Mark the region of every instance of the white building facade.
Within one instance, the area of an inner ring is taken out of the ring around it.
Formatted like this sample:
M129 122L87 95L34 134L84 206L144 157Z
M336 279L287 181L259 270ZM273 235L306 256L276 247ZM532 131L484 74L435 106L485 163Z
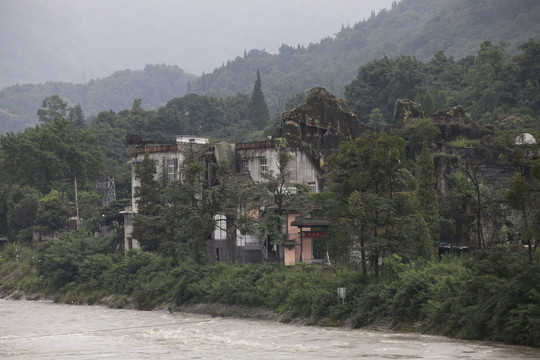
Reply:
M140 182L135 175L135 167L144 160L145 153L155 162L156 168L155 180L166 185L167 181L176 180L182 180L182 165L186 158L186 152L195 149L206 149L207 153L215 151L205 138L186 136L177 136L175 144L143 146L136 147L132 160L132 207L122 212L124 216L124 241L126 250L140 247L138 241L132 237L134 215L138 212L137 201L134 195L136 187L140 186ZM222 214L218 214L214 216L216 223L216 229L206 243L211 260L220 261L258 262L264 261L266 249L262 249L263 241L254 235L242 234L237 230L232 230L235 216ZM248 179L248 181L261 182L267 181L266 176L271 173L279 175L278 160L279 152L272 140L263 142L234 144L234 158L236 171L238 175ZM286 147L282 149L292 156L285 171L288 183L306 185L311 192L322 192L322 173L319 168L302 149L295 147ZM294 221L294 217L290 217L290 221Z

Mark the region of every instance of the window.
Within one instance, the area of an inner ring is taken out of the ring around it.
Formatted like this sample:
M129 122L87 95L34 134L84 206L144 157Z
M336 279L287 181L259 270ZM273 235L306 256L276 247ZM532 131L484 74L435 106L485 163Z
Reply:
M226 240L227 238L227 220L225 215L221 214L218 214L214 216L214 221L215 219L216 226L214 230L214 239L219 240Z
M170 180L175 180L176 178L177 159L167 159L167 179Z
M268 170L267 160L265 157L261 157L259 160L260 168L260 175L263 176L267 174Z
M239 172L242 174L248 174L249 172L249 166L248 159L240 159L239 164Z
M316 183L314 182L308 182L307 184L309 188L309 191L313 193L317 192L316 191Z

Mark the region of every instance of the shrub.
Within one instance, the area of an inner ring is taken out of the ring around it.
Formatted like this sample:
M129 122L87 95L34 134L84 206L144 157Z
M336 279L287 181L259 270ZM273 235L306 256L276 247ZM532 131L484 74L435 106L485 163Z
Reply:
M144 276L137 281L133 291L133 299L135 302L138 309L145 310L149 310L154 308L158 305L162 304L173 298L172 291L174 284L174 278L165 271L151 272L151 277Z
M89 238L80 233L71 232L62 234L58 239L43 242L38 246L37 251L39 259L37 266L38 273L52 290L60 290L68 284L77 280L80 275L80 270L85 259L97 254L106 252L108 243L102 238Z
M111 292L121 294L129 295L133 292L137 276L138 271L151 263L157 256L151 253L134 250L130 250L126 254L120 261L119 263L113 265L111 269L104 274L104 279L106 286Z

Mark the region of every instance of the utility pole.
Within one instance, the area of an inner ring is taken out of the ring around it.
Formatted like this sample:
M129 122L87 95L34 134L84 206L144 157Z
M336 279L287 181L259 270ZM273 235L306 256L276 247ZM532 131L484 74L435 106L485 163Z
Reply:
M76 214L77 230L79 230L80 224L79 212L78 197L77 180L76 176L74 179L75 189L75 200L76 210Z

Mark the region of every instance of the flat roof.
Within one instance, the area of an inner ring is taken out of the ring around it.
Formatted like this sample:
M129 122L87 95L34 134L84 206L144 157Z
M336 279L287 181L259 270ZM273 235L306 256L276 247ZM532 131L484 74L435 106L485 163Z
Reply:
M331 223L329 219L325 217L310 217L306 218L304 217L300 217L295 220L295 221L291 222L291 226L304 227L329 226Z

